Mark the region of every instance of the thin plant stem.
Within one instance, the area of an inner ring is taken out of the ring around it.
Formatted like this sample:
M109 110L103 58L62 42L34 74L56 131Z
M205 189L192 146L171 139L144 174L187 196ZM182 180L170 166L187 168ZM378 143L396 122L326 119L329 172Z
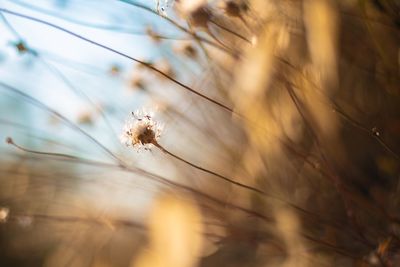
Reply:
M278 58L281 62L288 66L302 77L305 81L315 88L317 93L318 93L328 101L329 101L334 112L336 112L351 125L365 133L377 141L382 147L386 151L399 161L400 161L400 155L391 148L380 136L369 129L354 119L343 111L333 98L325 94L321 88L316 84L308 78L292 64L288 61L282 58ZM295 84L288 82L291 85L296 88Z
M96 105L85 92L77 87L66 77L64 73L55 66L51 64L44 59L39 54L35 53L34 55L36 56L38 60L42 62L42 63L49 71L53 73L53 75L59 79L71 90L79 97L79 96L83 97L86 102L93 107L96 111L100 113L100 114L107 126L114 136L118 136L116 132L112 126L110 120L102 109L102 108L96 106Z
M10 23L2 13L0 11L0 16L3 21L5 25L10 31L15 36L19 39L23 39L22 38L20 35Z
M25 152L55 159L65 160L78 163L91 165L101 167L114 168L132 173L136 173L144 176L150 179L159 183L174 187L178 189L186 191L192 193L197 196L205 199L217 204L222 207L227 207L241 211L249 215L254 216L263 220L271 221L271 218L258 212L249 209L244 207L239 206L235 204L226 202L207 194L197 190L191 187L175 182L163 177L156 174L151 173L143 169L137 167L133 167L126 165L117 165L109 163L101 162L72 155L60 153L47 152L39 151L34 150L25 148L15 143L12 138L9 137L5 139L7 143Z
M216 48L232 56L234 56L231 52L224 47L221 46L205 38L200 36L193 31L189 30L182 26L173 20L165 16L162 16L156 11L151 8L136 2L132 2L127 0L117 0L120 2L136 7L151 13L167 21L177 28L178 29L188 34L194 38L196 40L203 42Z
M222 207L226 207L238 210L250 215L266 221L271 221L271 218L258 212L239 206L235 204L226 202L188 186L172 181L158 175L151 173L140 168L127 166L116 165L109 163L101 162L72 155L60 153L44 152L25 148L17 144L10 138L5 139L7 143L17 148L18 149L31 154L35 154L46 157L50 157L54 160L65 160L81 164L85 164L92 165L97 167L114 168L131 173L137 173L159 183L174 187L175 188L189 192L197 196L210 201ZM331 221L327 221L319 216L296 205L289 202L278 199L283 202L298 212L307 215L307 219L317 220L322 223L327 223L333 227L340 228L340 224Z
M248 39L242 35L222 25L213 20L210 20L211 23L215 25L219 28L233 35L246 42L250 44L252 44L252 42Z
M31 154L35 154L46 157L50 157L54 160L65 160L77 163L90 165L98 167L113 168L131 173L136 173L144 176L153 181L173 187L193 194L196 196L212 202L222 207L226 207L237 210L266 221L272 221L271 218L258 212L239 206L230 202L226 202L188 186L175 182L163 177L136 167L124 166L87 159L67 154L48 152L43 152L25 148L17 144L10 137L6 139L7 143L17 148L18 149ZM287 201L280 200L298 212L307 215L306 219L316 220L321 223L328 224L337 229L341 228L341 224L333 221L328 221L313 213ZM354 236L353 232L349 232L356 238L359 236Z
M99 147L118 163L120 165L125 165L125 163L110 150L99 141L82 129L77 125L58 112L36 99L29 95L21 91L14 87L0 81L0 88L10 91L22 97L29 102L38 107L50 113L62 121L72 129L73 129L85 136Z
M105 113L101 108L97 108L95 104L85 92L74 85L57 67L49 63L36 51L28 47L27 52L33 56L39 61L57 78L62 82L74 93L79 97L83 97L86 102L99 112L110 131L116 136L117 135ZM15 30L11 23L7 19L1 12L0 14L9 30L18 38L21 40L23 39L17 30Z
M147 226L141 223L131 220L124 219L102 218L96 218L73 216L64 216L50 214L30 213L12 213L10 217L8 218L8 222L14 222L18 223L22 219L27 218L31 218L35 220L43 220L56 222L63 223L79 223L92 224L106 227L112 230L116 227L127 227L132 228L143 231L148 230ZM204 236L222 239L223 236L217 234L206 232L201 232Z
M168 155L193 167L204 172L215 176L223 180L235 185L252 191L258 193L262 195L266 195L267 194L263 191L254 187L238 182L232 179L225 176L204 168L184 159L181 157L169 151L162 146L157 142L154 141L153 144L155 146L159 149L164 153Z
M68 17L56 12L34 5L22 1L16 0L7 0L10 2L21 7L27 8L34 11L39 12L43 14L61 19L71 23L86 27L93 28L110 31L134 34L145 34L135 29L123 28L119 26L100 24L83 21Z
M0 12L3 12L33 21L40 23L59 30L92 44L119 55L129 59L136 62L157 73L192 93L220 107L231 113L235 113L232 108L213 99L193 89L189 86L183 83L172 77L166 73L155 67L151 64L140 60L102 44L87 38L83 36L66 29L62 27L46 21L33 17L23 14L2 8L0 8Z
M85 27L109 31L126 34L144 36L148 34L141 30L126 28L120 27L120 26L100 24L87 22L85 21L77 20L67 16L63 16L62 14L46 9L30 4L21 1L15 0L9 1L14 4L31 9L32 10L45 14L50 16L59 18L71 23L79 25ZM174 40L186 40L189 38L183 38L176 36L167 36L157 35L157 37L161 39Z
M131 227L143 230L145 229L145 226L139 223L130 220L118 219L112 219L103 218L105 219L99 218L100 219L92 218L88 218L73 216L64 216L44 214L19 213L18 213L13 213L10 217L10 221L18 221L23 218L32 218L36 220L48 220L66 223L82 223L102 225L107 226L111 228L116 225L121 226Z

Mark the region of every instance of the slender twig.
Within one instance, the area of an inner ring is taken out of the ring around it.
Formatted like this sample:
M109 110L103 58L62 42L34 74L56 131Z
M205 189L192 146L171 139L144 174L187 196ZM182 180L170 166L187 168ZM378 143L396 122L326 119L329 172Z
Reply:
M210 18L210 22L215 25L219 28L233 35L246 42L250 44L252 44L252 42L248 39L242 35L230 29L229 28L222 25L214 20L211 20Z
M231 113L235 113L232 108L229 107L193 89L189 86L181 82L159 69L155 67L151 64L141 60L137 59L119 51L97 42L59 26L49 22L33 17L6 9L0 8L0 12L2 12L10 14L40 23L59 30L92 44L119 55L129 59L136 62L157 73L192 93L220 107L230 112Z
M99 29L103 30L133 34L146 34L141 31L135 30L136 29L123 28L119 26L101 24L88 22L75 19L61 14L56 12L52 12L52 11L29 3L17 0L8 0L8 1L13 3L14 4L31 10L36 11L49 16L56 17L59 19L61 19L71 23L86 27Z
M4 15L0 12L0 16L7 28L11 31L13 35L17 37L18 39L22 39L22 37L20 35L15 29L9 22Z
M315 88L317 93L318 93L328 101L329 101L334 112L337 112L342 118L346 120L352 125L368 135L376 140L382 147L384 149L388 152L394 157L398 160L400 160L400 155L391 148L380 136L358 122L349 115L344 112L336 102L333 98L325 94L322 89L308 78L291 63L283 58L277 58L286 65L296 72L307 82L313 87ZM288 81L289 84L294 85L294 84Z
M149 35L145 31L141 30L127 28L123 28L119 26L94 23L74 19L68 16L63 16L61 13L53 12L47 9L41 8L35 5L29 4L21 1L15 0L11 0L12 3L20 6L25 7L30 9L53 17L60 18L68 22L79 25L85 27L98 29L102 30L115 32L133 35L137 35L142 36ZM174 40L186 40L189 38L185 38L174 36L157 35L157 37L161 39Z
M107 227L113 229L116 227L128 227L143 231L148 230L148 226L138 222L130 220L124 219L117 219L105 217L96 218L86 217L73 216L59 215L48 214L32 213L12 213L7 222L12 222L21 223L24 219L29 218L36 220L43 220L56 222L61 223L78 223L93 224ZM206 232L202 232L203 235L211 238L215 238L222 239L223 236L214 233Z
M78 126L74 123L58 112L46 105L40 101L14 87L0 81L0 88L10 91L22 97L29 102L38 107L52 114L63 122L70 127L83 135L89 139L98 146L104 151L112 158L121 165L125 165L125 163L110 150L99 141Z
M193 31L187 29L179 24L173 20L165 16L161 16L158 12L149 7L139 3L126 0L117 0L120 2L136 7L151 13L165 20L174 26L181 31L191 36L196 40L198 40L214 47L232 56L234 56L235 55L231 53L232 52L221 46L201 36L200 36Z
M395 152L379 135L379 133L374 132L352 118L338 107L337 104L333 103L334 107L334 111L338 113L341 117L348 121L351 125L360 130L369 136L374 139L388 152L395 158L399 161L400 161L400 155Z
M21 150L29 153L47 157L48 156L54 160L58 160L69 161L80 164L85 164L98 167L113 168L131 173L137 173L159 183L174 187L191 193L199 197L212 202L222 207L226 207L238 210L250 215L266 221L271 221L271 218L252 210L238 206L230 202L226 202L188 186L169 180L163 177L149 172L137 167L124 166L107 163L79 157L67 154L49 152L45 152L28 149L16 144L11 138L6 138L8 143ZM324 219L319 216L292 203L277 199L281 201L298 212L307 215L306 219L316 220L321 223L326 223L338 229L342 226L338 223ZM353 237L358 238L358 235ZM354 235L351 231L350 234Z
M27 52L33 56L41 62L52 74L63 82L69 89L79 97L83 97L86 102L99 112L107 126L116 137L117 135L105 113L101 108L97 108L95 104L86 93L82 90L73 85L73 83L55 66L49 63L43 58L39 52L27 46ZM17 31L2 13L0 11L0 15L9 29L18 39L22 40L22 38L18 31Z
M123 226L137 228L143 231L146 227L140 223L128 220L120 219L113 219L103 218L105 219L99 218L100 219L93 218L89 218L74 216L64 216L45 214L18 213L12 213L10 217L10 221L15 219L17 222L21 219L28 218L32 218L36 220L48 220L66 223L85 223L101 225L112 227L115 225L121 225Z
M71 90L78 96L79 96L83 97L86 102L90 105L98 112L99 112L104 121L109 129L115 137L118 136L114 128L113 128L109 119L101 107L96 106L96 105L85 92L77 87L66 77L64 73L55 66L46 61L42 56L36 53L36 57L42 62L44 66L58 78Z
M24 148L15 143L11 137L7 137L6 139L6 143L12 145L21 150L25 152L41 155L48 156L52 156L63 157L68 158L74 160L81 160L81 158L74 156L66 154L49 152L44 152L36 151Z
M205 199L217 204L222 207L227 207L238 210L266 221L271 221L271 218L252 210L230 203L226 202L207 194L197 190L191 187L175 182L163 177L140 168L120 164L118 165L87 159L72 155L60 153L38 151L22 147L22 146L15 143L12 138L8 137L6 140L7 143L25 152L42 156L49 157L52 159L75 162L77 163L86 164L102 167L110 168L114 168L132 173L136 173L144 176L154 181L182 190L192 193L197 196Z
M153 142L153 145L159 149L164 153L189 165L197 169L207 173L215 176L223 180L235 185L252 191L263 195L267 194L263 191L254 187L247 185L244 184L236 181L223 175L219 174L215 172L204 168L184 159L181 157L169 151L162 146L157 142Z
M354 256L347 251L346 249L337 247L337 246L322 240L320 240L311 236L307 234L302 234L302 237L317 244L322 245L331 249L337 253L343 256L345 256L349 258L364 262L366 261L362 258Z

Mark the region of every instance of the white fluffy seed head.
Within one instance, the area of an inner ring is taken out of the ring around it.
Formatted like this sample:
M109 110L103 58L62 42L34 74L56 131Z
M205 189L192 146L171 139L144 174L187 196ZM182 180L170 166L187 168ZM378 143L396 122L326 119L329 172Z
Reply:
M156 0L156 9L159 14L166 17L168 16L167 12L167 8L168 10L171 4L172 5L174 1L172 0Z
M148 150L154 146L158 141L161 135L163 129L163 125L156 121L152 112L147 112L143 110L138 110L131 113L130 117L126 121L123 128L123 132L120 137L120 141L127 146L131 146L139 150L141 149Z

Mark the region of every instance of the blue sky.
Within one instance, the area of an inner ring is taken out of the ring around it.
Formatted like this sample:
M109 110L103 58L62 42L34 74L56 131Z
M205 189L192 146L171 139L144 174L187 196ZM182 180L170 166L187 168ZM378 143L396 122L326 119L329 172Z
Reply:
M143 99L138 95L132 96L127 89L127 78L131 75L134 63L127 59L47 26L8 14L4 14L7 20L27 44L27 46L39 51L44 63L30 55L20 55L12 44L19 40L4 23L0 23L0 50L1 56L0 77L3 82L12 85L34 97L74 121L81 114L93 108L87 102L75 93L56 75L46 66L50 64L57 69L74 87L88 95L92 102L113 107L118 107L120 113L114 113L116 121L111 119L115 133L124 119L122 113L135 109L140 106ZM160 55L160 47L155 47L146 35L141 35L147 25L152 25L163 32L172 33L173 29L167 25L158 17L147 12L116 1L29 1L2 1L0 7L35 17L58 25L100 43L139 59L146 59L150 60ZM40 135L44 136L43 131L54 137L54 130L58 136L58 140L75 138L72 132L64 127L58 128L49 127L49 118L44 112L25 103L11 94L1 91L1 113L0 118L19 123L32 127L32 132L40 128ZM116 144L115 137L101 120L95 126L88 130L92 134L108 144ZM138 34L130 34L82 26L69 20L79 21L86 23L120 27ZM107 74L112 65L120 66L123 71L119 77ZM2 135L15 134L15 129L2 125ZM18 137L31 144L39 141L22 134ZM73 64L60 64L60 59L53 61L57 57L67 60ZM71 67L76 61L86 65L83 67ZM151 8L156 5L152 2L146 2ZM47 11L50 15L43 14L43 10Z
M130 112L140 107L149 100L145 94L135 93L128 89L128 81L136 66L132 61L47 26L8 14L4 14L8 22L19 34L27 46L39 52L41 61L29 54L19 54L13 44L20 41L1 20L0 27L0 80L35 98L74 122L84 111L93 111L93 107L71 90L62 79L49 69L49 65L56 69L76 88L87 95L93 103L113 108L104 110L114 129L109 129L103 119L98 115L94 125L81 125L80 127L116 153L125 152L127 164L135 163L135 166L143 166L173 178L174 169L170 164L158 164L154 159L158 156L151 153L139 154L134 151L128 151L118 140L118 135L126 118ZM41 19L60 26L88 38L139 59L148 60L156 59L166 53L169 44L155 45L146 35L121 33L87 27L67 21L71 19L87 23L121 27L137 33L144 33L146 25L152 25L165 34L178 34L159 17L117 1L97 1L87 0L55 1L1 0L0 7ZM82 135L62 124L52 123L50 114L30 104L22 98L5 90L0 90L0 140L10 136L19 144L28 148L43 151L69 154L100 161L111 161L99 147ZM92 175L99 183L89 185L81 184L82 195L93 194L95 203L103 208L115 202L122 206L143 206L143 201L137 201L141 198L147 199L153 189L153 184L144 183L143 179L138 180L130 175L110 170L93 170L89 172L86 168L81 180ZM3 161L21 152L1 141L0 146L0 159ZM111 187L116 196L108 203L97 203L104 196L108 196ZM113 64L123 69L119 76L110 75L109 71ZM134 188L126 189L119 184L134 183ZM161 88L165 89L173 86L163 83ZM154 2L143 1L151 7L155 6ZM43 14L43 10L49 11L52 15ZM82 168L77 163L73 168ZM28 9L25 4L32 5ZM117 190L124 191L117 194Z

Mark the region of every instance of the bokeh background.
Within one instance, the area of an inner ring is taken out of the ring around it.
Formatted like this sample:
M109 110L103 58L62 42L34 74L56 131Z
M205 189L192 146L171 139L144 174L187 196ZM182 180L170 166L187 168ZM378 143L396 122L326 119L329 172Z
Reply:
M285 1L248 0L178 1L38 0L1 0L0 5L0 139L5 141L0 143L0 266L130 266L400 266L399 162L400 158L399 46L400 4L397 0ZM143 109L155 115L151 118L164 126L161 136L150 150L133 148L120 142L124 124L134 111Z

